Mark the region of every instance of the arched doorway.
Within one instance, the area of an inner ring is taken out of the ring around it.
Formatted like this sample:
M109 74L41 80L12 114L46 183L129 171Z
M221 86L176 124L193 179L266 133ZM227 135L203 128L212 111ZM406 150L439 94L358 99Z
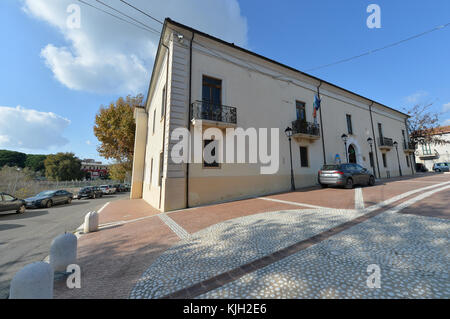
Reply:
M357 161L356 151L353 145L350 145L348 148L348 153L349 163L355 163L356 165Z

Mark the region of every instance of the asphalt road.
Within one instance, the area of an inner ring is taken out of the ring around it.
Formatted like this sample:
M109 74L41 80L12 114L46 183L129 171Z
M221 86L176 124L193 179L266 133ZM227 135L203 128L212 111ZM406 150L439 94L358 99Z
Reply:
M8 297L9 293L9 285L11 280L16 272L26 265L30 263L43 260L49 253L51 241L57 236L65 232L72 232L82 224L84 217L87 212L100 209L105 203L119 199L123 199L128 197L130 193L122 193L124 194L106 195L99 199L81 200L75 200L69 205L63 205L55 206L49 209L28 209L25 213L20 215L16 214L0 213L0 299L4 299Z

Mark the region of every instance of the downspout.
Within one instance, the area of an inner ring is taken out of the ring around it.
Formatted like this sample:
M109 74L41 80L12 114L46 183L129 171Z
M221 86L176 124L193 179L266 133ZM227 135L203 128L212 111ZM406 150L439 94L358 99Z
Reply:
M321 132L322 141L323 153L323 157L324 165L326 165L326 156L324 140L324 135L322 117L322 111L321 113L322 107L322 103L320 103L319 112L320 120L321 126L320 124ZM320 99L320 88L323 82L321 80L320 83L317 89L318 98Z
M170 50L168 46L166 46L162 41L161 44L163 46L167 49L166 71L165 98L164 112L163 117L164 115L163 132L163 142L162 149L163 159L161 165L163 166L162 173L164 176L164 168L165 146L165 138L167 119L168 96L168 90L169 92L168 84L169 66ZM161 209L162 189L162 177L158 176L159 179L161 179L160 191L159 200L159 209Z
M380 173L378 156L376 139L373 125L372 108L374 102L373 100L369 106L369 110L371 123L373 138L374 145L374 149L376 160L377 167L378 173L378 178L381 178L381 174Z
M411 154L408 154L409 158L409 160L411 167L412 175L414 175L414 168L416 163L415 162L415 156L411 156ZM405 117L405 127L406 131L407 143L410 143L410 137L408 127L407 120Z
M192 50L195 34L193 31L192 36L190 43L190 52L189 73L189 81L188 114L187 125L189 132L190 133L191 133L191 110L192 100L191 102L192 96L191 97L192 93L191 94L192 88ZM190 136L191 134L189 134L188 151L188 159L186 165L186 197L185 202L186 200L185 207L189 209L189 163L191 159L190 156L191 152L190 151L191 146L190 144L191 140Z

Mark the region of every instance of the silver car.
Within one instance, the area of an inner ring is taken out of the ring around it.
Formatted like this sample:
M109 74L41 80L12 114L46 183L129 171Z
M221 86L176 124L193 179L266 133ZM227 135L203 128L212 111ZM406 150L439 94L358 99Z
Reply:
M357 164L349 163L344 164L328 165L324 165L318 173L318 177L319 183L323 188L330 186L341 186L352 189L354 185L368 185L373 186L375 183L375 178L370 171Z

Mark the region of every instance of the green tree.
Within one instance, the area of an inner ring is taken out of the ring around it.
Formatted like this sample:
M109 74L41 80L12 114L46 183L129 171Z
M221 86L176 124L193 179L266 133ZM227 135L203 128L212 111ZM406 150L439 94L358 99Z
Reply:
M109 170L109 175L112 180L124 181L127 175L127 166L121 163L116 163L118 164L114 164L110 165Z
M94 129L94 133L101 144L97 149L100 154L107 159L113 159L124 167L129 172L132 168L132 162L134 150L135 132L134 109L142 104L144 96L140 94L136 96L127 96L125 99L121 97L115 102L106 107L102 106L99 112L96 116Z
M83 173L81 170L81 160L75 157L74 153L58 153L54 155L48 155L44 162L45 166L45 176L50 180L65 181L81 179L83 177Z
M47 157L47 155L41 155L27 154L26 160L25 163L25 167L27 167L36 172L41 171L45 171L45 166L44 162Z
M9 166L16 166L22 168L24 168L27 155L23 153L19 152L12 151L6 150L0 150L0 167L2 167L6 165Z

